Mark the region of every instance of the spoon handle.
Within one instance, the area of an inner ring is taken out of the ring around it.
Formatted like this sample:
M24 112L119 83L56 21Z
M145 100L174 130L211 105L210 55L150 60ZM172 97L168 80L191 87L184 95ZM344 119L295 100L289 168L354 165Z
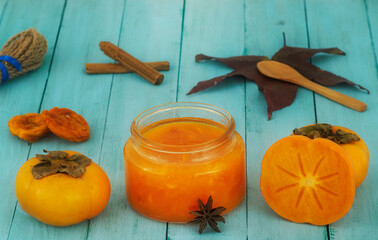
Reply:
M350 108L357 111L362 112L366 110L367 106L365 103L356 99L328 88L313 82L306 78L293 68L286 64L271 60L267 60L265 61L260 61L257 65L259 71L263 74L269 77L288 82L298 85L311 90L340 104Z
M338 103L345 106L357 111L361 112L365 111L367 107L366 103L363 102L351 97L323 86L313 82L306 78L301 75L299 76L302 78L301 81L296 81L292 83L294 83L301 86L311 90Z

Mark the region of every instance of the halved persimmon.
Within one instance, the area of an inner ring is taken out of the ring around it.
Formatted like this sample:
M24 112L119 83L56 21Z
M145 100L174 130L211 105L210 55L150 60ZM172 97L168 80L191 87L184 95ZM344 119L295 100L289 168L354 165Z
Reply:
M313 139L303 136L288 136L274 143L267 151L262 161L260 185L263 197L271 208L280 216L291 221L301 223L310 223L316 225L325 225L336 221L344 216L349 210L353 204L355 193L355 183L353 166L349 156L344 149L334 142L327 139L319 138Z
M82 116L71 110L66 108L59 108L55 107L50 110L44 110L41 114L47 126L50 130L52 132L56 135L60 137L69 141L80 142L88 140L90 136L90 129L88 124L86 120Z

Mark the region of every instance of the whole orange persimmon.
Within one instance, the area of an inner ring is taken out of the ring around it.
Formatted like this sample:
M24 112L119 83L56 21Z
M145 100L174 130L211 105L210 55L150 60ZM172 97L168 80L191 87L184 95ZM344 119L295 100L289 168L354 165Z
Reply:
M103 169L84 155L71 151L55 151L45 155L39 155L30 159L22 165L17 174L15 182L15 190L18 201L23 210L30 215L40 221L47 224L57 226L66 226L75 224L93 218L103 211L107 204L110 196L111 188L109 180L107 175Z

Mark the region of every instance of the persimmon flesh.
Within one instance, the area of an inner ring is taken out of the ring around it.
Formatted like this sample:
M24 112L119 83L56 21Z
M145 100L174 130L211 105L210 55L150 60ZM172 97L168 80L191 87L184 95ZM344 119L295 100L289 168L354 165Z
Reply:
M260 185L263 197L271 208L280 216L291 221L301 223L310 223L316 225L326 225L336 221L344 216L349 210L353 204L355 193L355 183L353 166L349 156L344 149L337 144L327 139L319 138L313 140L304 136L288 136L274 143L267 151L262 161Z

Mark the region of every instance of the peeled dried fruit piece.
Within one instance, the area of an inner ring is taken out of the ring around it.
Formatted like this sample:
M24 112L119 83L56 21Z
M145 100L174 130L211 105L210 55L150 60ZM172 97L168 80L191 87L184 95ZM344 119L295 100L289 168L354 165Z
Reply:
M90 129L88 124L86 120L82 116L71 110L66 108L61 108L53 107L50 111L44 110L41 114L47 126L50 130L52 132L56 135L60 137L69 141L80 142L88 140L90 136Z
M355 194L355 180L353 166L349 156L343 148L334 142L327 139L319 138L313 139L303 136L290 136L282 139L273 144L267 151L262 161L260 185L263 197L271 208L280 216L291 221L301 223L307 222L316 225L326 225L336 221L343 217L350 209L353 203Z
M50 132L41 115L37 113L28 113L28 114L13 116L8 122L9 129L12 135L18 136L18 137L22 139L30 142L34 142L45 135Z

